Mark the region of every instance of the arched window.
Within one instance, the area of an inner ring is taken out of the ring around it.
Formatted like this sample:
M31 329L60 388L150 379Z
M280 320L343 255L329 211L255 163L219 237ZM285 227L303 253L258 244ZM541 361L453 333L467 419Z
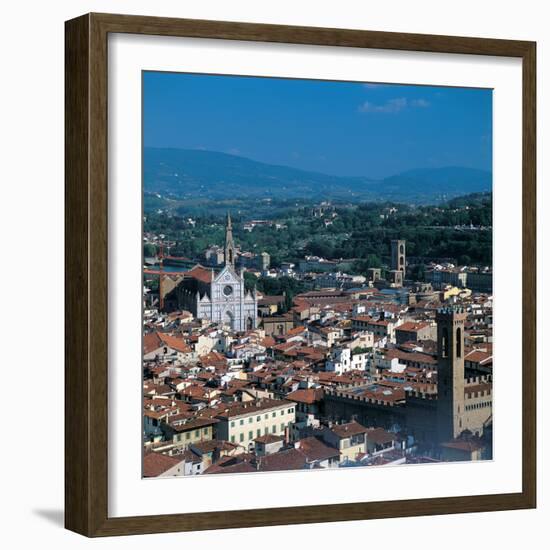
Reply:
M448 331L447 327L443 327L442 331L441 344L441 356L443 357L447 357L448 355Z
M402 243L400 246L400 254L404 254L404 246Z
M461 329L457 327L456 332L456 354L457 358L460 358L462 354L462 346Z

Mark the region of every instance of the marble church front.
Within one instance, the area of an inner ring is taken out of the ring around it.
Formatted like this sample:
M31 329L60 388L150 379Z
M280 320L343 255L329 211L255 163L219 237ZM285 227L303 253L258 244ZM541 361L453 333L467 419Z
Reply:
M234 331L244 331L256 328L257 324L257 297L255 289L251 292L245 289L243 270L237 271L235 267L235 256L236 252L233 240L231 219L228 214L227 221L224 254L224 267L217 273L212 269L197 265L185 273L184 278L175 289L176 297L179 307L189 311L197 318L224 324Z

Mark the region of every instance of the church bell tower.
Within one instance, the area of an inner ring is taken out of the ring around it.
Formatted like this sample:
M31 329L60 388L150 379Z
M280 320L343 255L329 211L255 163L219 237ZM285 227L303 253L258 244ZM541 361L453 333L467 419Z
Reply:
M224 258L224 262L226 266L231 266L233 269L235 266L235 249L233 240L232 229L232 224L229 211L227 215L226 234L225 239Z
M437 329L437 360L438 364L437 371L437 437L439 443L447 442L459 436L463 430L464 406L464 325L467 315L463 308L442 308L436 313Z

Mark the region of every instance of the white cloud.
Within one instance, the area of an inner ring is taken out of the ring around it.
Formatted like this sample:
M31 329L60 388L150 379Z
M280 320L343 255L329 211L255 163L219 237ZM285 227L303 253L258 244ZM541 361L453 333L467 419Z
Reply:
M427 100L423 99L415 99L417 100L412 100L410 104L414 107L419 107L424 108L430 106L430 104Z
M396 98L387 100L386 103L378 104L366 101L358 107L359 112L366 113L386 113L395 114L409 107L414 108L427 108L430 104L426 99L416 99L409 101L405 98Z
M359 112L370 113L397 113L401 111L407 107L407 98L394 98L396 99L391 99L382 104L375 104L366 100L362 105L359 106Z
M363 86L364 88L371 89L382 88L386 86L387 85L382 84L372 83L364 83Z

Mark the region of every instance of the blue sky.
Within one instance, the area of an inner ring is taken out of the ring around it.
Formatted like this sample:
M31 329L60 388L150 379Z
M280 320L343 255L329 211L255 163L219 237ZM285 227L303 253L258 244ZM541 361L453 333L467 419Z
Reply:
M269 163L343 176L385 177L410 169L449 166L461 166L492 170L492 90L402 85L391 85L270 78L143 72L143 137L145 146L211 150L234 154Z

